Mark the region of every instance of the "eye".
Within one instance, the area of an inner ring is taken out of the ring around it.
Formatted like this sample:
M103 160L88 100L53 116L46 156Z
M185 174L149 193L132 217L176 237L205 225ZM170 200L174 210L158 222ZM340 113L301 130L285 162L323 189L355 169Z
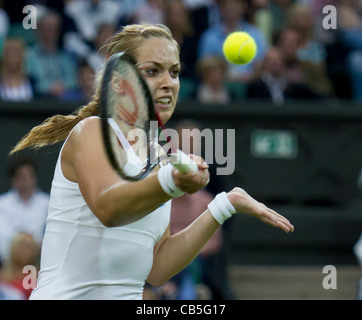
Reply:
M142 74L147 75L145 76L152 77L157 76L158 72L159 71L155 68L144 68L146 69L142 69Z
M170 74L172 78L177 78L179 76L180 70L176 69L171 71L170 70Z

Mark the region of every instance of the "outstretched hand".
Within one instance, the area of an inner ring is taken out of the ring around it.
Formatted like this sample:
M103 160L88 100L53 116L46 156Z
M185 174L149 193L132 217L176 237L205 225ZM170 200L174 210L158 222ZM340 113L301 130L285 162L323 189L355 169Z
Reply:
M244 213L257 218L263 222L274 227L279 228L283 230L287 233L294 230L294 226L284 217L253 198L244 190L237 187L230 191L227 195L228 198L236 210L237 212Z

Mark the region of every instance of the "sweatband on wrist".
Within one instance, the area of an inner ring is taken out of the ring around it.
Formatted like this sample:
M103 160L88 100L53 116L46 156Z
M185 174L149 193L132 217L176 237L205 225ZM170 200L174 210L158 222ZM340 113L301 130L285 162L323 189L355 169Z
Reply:
M209 203L208 208L212 215L221 226L224 222L226 220L232 216L232 214L236 213L236 211L234 207L228 198L226 192L222 192L215 197L214 200Z
M161 167L158 172L158 179L161 186L164 191L168 194L173 197L179 197L181 196L185 193L177 187L174 182L172 172L173 167L171 163Z

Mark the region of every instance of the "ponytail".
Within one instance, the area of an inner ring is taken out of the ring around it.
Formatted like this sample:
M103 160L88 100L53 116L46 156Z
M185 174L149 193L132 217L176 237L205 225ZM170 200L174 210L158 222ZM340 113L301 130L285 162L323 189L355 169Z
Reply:
M99 114L98 107L98 103L99 99L98 95L95 95L91 102L87 105L80 108L74 113L70 115L56 115L48 118L41 124L35 127L19 141L9 154L12 155L17 152L26 148L31 148L38 149L48 145L52 145L65 140L74 126L82 120L89 117L94 116Z

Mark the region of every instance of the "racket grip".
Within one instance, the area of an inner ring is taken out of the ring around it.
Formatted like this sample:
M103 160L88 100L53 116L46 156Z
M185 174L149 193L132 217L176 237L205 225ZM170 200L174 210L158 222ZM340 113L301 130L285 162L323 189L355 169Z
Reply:
M193 172L198 172L198 167L196 163L187 155L182 151L181 150L177 150L177 152L172 154L171 155L171 162L174 167L179 171L182 173Z

